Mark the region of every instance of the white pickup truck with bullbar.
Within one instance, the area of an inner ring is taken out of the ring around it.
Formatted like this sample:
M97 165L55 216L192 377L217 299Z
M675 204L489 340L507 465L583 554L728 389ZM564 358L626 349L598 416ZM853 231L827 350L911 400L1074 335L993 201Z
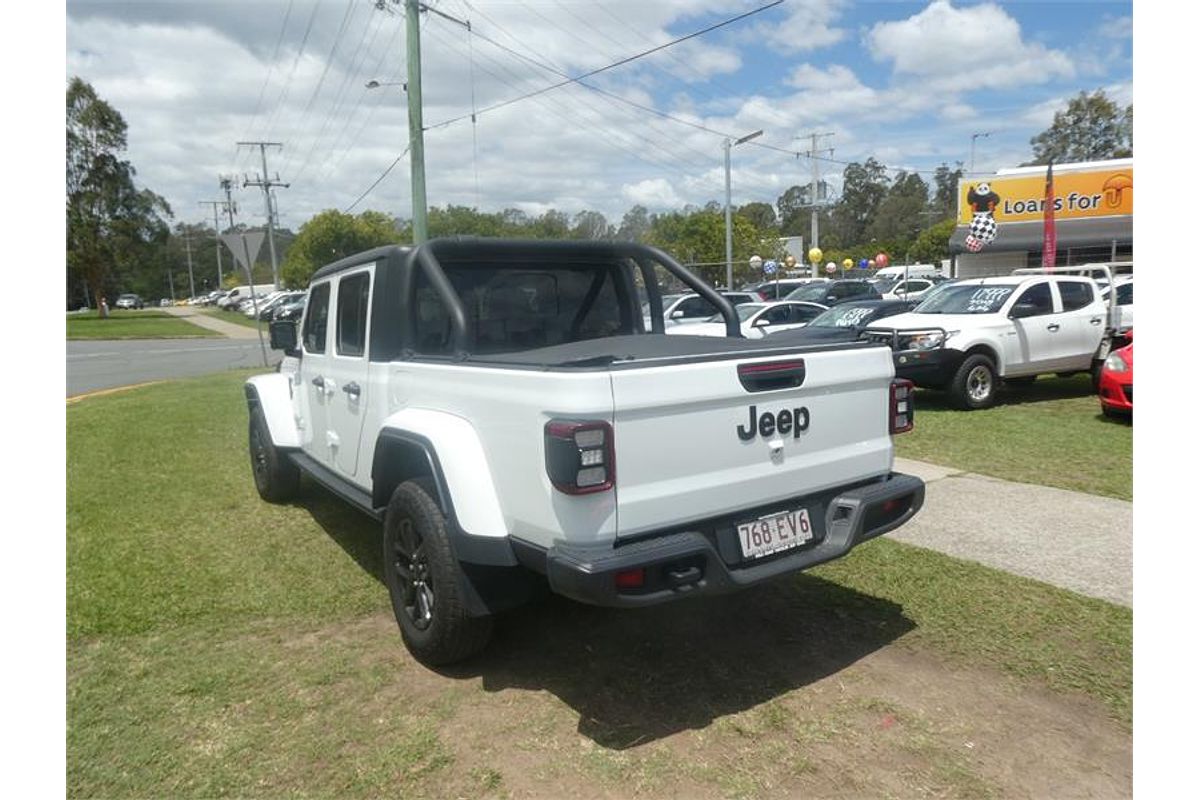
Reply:
M302 473L383 523L384 576L405 643L426 664L448 664L480 650L490 638L492 616L548 589L586 603L631 607L739 588L828 561L912 518L924 501L922 481L893 471L893 435L912 427L911 383L895 380L890 349L867 342L797 346L744 340L730 302L660 250L628 243L447 239L368 251L322 268L311 279L303 320L271 324L271 345L287 353L282 370L247 380L251 466L258 492L271 502L294 496ZM726 320L728 338L664 335L657 270L665 270L714 305ZM652 326L646 331L638 291L650 298Z

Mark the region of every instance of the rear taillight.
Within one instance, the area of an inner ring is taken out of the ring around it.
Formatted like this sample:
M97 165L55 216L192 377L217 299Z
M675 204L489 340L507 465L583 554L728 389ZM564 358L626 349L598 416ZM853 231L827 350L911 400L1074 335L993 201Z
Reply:
M889 422L889 428L891 435L910 431L913 427L914 413L914 385L911 381L904 379L894 379L890 385Z
M544 427L545 459L547 473L555 488L567 494L579 495L609 490L615 483L615 470L612 426L606 421L585 421L551 420Z

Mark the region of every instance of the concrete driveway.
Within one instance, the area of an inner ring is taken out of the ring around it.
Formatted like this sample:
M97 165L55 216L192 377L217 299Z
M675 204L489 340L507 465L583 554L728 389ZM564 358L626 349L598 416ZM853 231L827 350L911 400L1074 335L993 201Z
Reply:
M894 469L923 478L927 485L925 506L910 523L891 533L889 537L1062 587L1089 596L1132 607L1132 502L1048 487L1007 481L897 457Z

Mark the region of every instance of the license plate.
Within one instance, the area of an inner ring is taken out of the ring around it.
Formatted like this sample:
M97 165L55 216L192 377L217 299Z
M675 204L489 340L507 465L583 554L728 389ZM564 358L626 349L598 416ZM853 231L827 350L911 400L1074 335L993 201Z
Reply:
M767 516L751 521L738 524L737 529L740 546L744 559L754 559L802 545L813 539L813 530L807 510L801 509Z

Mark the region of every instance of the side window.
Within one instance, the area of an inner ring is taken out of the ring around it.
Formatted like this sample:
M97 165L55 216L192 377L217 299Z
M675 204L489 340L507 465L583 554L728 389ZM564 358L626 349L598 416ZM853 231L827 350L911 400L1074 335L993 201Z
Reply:
M1059 281L1058 286L1064 311L1073 311L1089 305L1093 300L1093 291L1090 284L1077 281Z
M337 305L336 352L342 356L361 356L365 353L370 283L370 272L362 272L340 279Z
M711 316L717 312L708 301L701 297L695 296L686 299L680 303L677 310L682 310L684 318L706 317Z
M1133 305L1133 284L1130 282L1116 286L1116 301L1117 305Z
M330 293L330 283L324 283L314 287L311 291L305 319L302 339L304 350L310 353L325 353Z
M779 306L768 309L765 315L767 325L785 324L790 322L790 306Z
M824 309L803 305L793 305L791 308L792 321L798 323L805 323L809 322L822 312L823 314Z
M1037 315L1049 314L1053 312L1053 305L1049 283L1043 282L1030 287L1023 292L1015 304L1033 304L1037 309Z

